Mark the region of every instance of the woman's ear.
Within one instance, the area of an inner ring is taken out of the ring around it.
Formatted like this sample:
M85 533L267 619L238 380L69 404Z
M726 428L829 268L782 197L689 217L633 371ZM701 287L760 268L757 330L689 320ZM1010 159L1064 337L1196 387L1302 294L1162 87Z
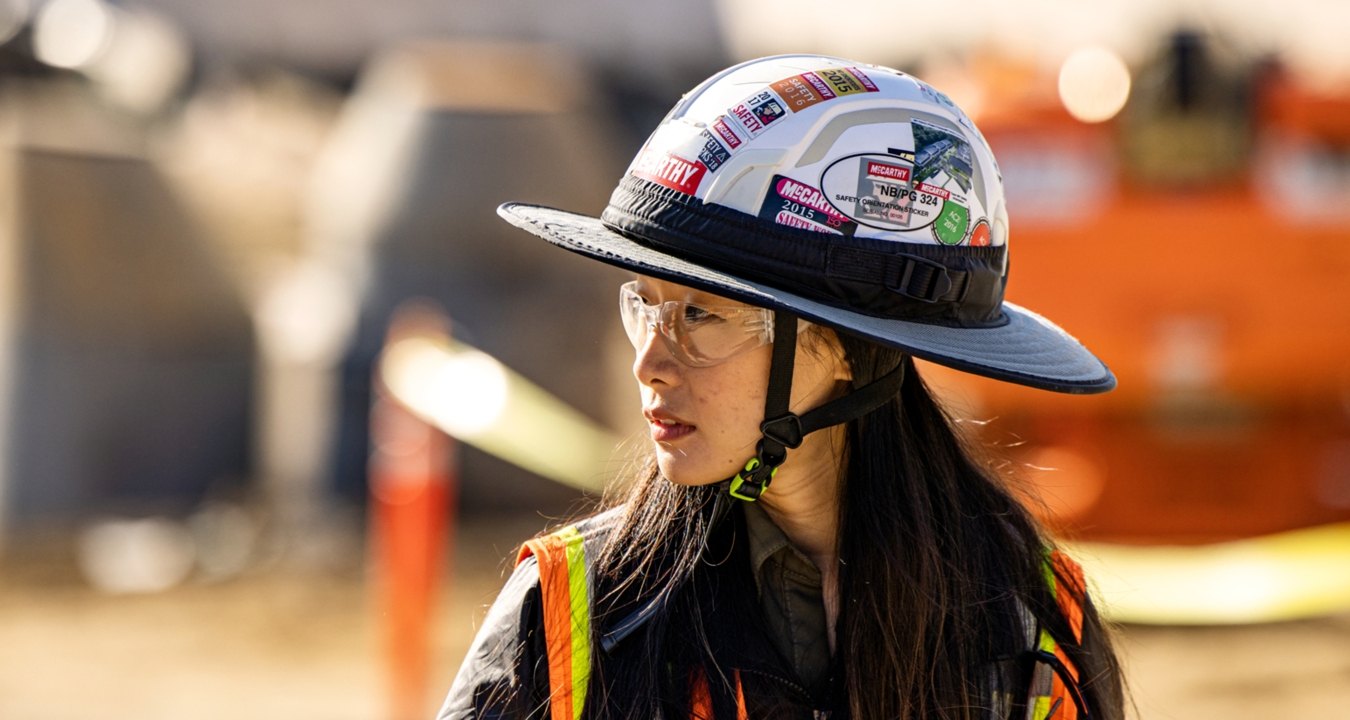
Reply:
M835 333L831 329L829 341L835 358L835 379L841 382L853 383L853 374L852 369L845 352Z
M829 363L833 371L832 379L839 382L851 383L853 379L853 374L845 352L837 334L833 329L812 323L806 326L805 331L801 336L807 341L803 343L806 350L821 360Z

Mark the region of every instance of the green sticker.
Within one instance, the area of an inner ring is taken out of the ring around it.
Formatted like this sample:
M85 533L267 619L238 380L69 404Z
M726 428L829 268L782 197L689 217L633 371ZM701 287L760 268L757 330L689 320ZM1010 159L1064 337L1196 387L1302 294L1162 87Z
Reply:
M940 216L933 226L934 234L940 242L946 245L958 245L964 240L969 224L969 212L967 208L954 202L945 201Z

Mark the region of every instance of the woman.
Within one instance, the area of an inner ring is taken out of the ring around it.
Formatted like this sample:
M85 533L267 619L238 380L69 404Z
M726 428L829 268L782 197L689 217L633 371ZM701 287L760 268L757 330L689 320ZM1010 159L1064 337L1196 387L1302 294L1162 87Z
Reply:
M621 290L621 315L636 349L635 370L656 460L615 508L528 544L453 685L441 717L578 718L1122 718L1121 675L1105 627L1089 601L1076 565L1057 552L1012 494L972 456L915 371L912 356L1014 383L1069 393L1106 392L1116 381L1101 361L1049 321L1004 301L1008 231L1001 177L987 145L970 120L941 93L898 71L819 56L782 56L744 63L712 77L682 99L651 136L599 219L511 203L498 210L507 220L562 247L636 272Z

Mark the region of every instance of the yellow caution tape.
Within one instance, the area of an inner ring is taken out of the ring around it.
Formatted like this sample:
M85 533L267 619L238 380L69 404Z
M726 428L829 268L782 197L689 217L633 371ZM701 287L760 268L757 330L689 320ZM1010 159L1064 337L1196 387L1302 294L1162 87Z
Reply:
M1282 621L1350 611L1350 522L1202 546L1132 546L1096 543L1069 543L1068 552L1083 565L1093 587L1095 600L1109 618L1119 622L1150 624L1222 624Z

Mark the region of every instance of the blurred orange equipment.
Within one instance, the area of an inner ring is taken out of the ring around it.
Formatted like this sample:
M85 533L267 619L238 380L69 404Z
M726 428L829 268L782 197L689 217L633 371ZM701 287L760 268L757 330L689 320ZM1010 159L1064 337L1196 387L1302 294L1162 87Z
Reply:
M1350 519L1350 95L1314 95L1278 72L1255 73L1256 102L1248 134L1231 147L1196 150L1190 140L1207 135L1203 113L1125 116L1116 124L1084 126L1059 111L1006 112L982 124L1005 172L1017 262L1011 271L1008 298L1052 316L1110 364L1120 380L1117 392L1090 398L1046 396L1001 383L962 379L955 393L971 395L977 417L992 418L986 438L1005 445L1049 506L1051 524L1094 540L1204 542ZM939 384L957 384L937 367L933 371ZM1242 152L1246 161L1234 173L1231 153ZM1242 123L1219 113L1217 123Z

